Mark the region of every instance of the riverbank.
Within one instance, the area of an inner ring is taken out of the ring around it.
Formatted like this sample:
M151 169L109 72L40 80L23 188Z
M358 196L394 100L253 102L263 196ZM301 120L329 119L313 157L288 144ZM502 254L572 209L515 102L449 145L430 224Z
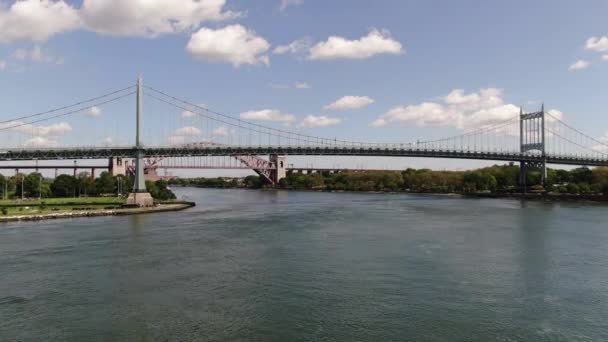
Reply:
M215 187L208 187L197 185L192 185L182 186L178 185L175 187L189 187L203 189L216 189L221 190L238 189L249 190L272 191L287 191L310 192L343 193L358 193L381 194L406 194L426 196L437 196L457 198L480 198L503 199L518 199L554 202L585 202L608 203L608 197L601 194L578 194L556 193L529 193L471 192L427 192L407 191L403 190L399 191L385 191L339 190L315 189L301 189L287 188L267 187L258 189L243 187L225 187L221 188Z
M179 211L187 209L195 206L195 202L178 201L180 202L171 202L159 204L153 207L131 208L120 207L109 209L95 209L71 210L56 212L41 213L19 214L4 216L0 216L0 223L6 222L25 221L33 221L57 219L63 219L83 217L114 216L119 216L156 213L164 212Z

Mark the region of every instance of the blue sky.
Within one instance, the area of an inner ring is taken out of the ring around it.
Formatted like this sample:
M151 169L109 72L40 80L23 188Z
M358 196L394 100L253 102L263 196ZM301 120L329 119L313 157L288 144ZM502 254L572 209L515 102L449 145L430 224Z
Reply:
M549 108L561 112L565 121L598 138L608 133L608 37L608 1L489 1L315 0L287 1L204 0L160 1L133 1L128 5L118 0L54 1L0 1L0 87L1 91L0 118L5 120L68 103L133 83L140 72L145 83L224 113L236 116L249 112L245 117L271 119L291 114L290 129L321 136L364 141L404 142L447 136L505 118L518 105L535 111L543 100ZM98 126L111 112L128 126L133 110L132 100L103 111L97 118L65 119L73 129L64 136L44 137L61 142L91 126ZM149 128L168 126L159 119L161 114L177 112L147 99L146 108ZM297 52L278 54L276 48L299 40L306 43ZM269 126L283 127L287 121L262 121ZM357 96L343 101L343 107L330 105L345 96ZM177 129L183 122L173 119L171 129ZM115 123L98 136L115 130ZM296 88L295 83L306 84L305 90ZM423 102L436 104L433 108L421 106ZM188 13L202 8L209 13ZM332 36L340 41L331 45Z

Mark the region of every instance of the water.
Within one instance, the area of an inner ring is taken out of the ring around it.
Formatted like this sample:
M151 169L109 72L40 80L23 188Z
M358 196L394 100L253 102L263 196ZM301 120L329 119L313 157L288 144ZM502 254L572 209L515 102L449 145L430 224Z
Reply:
M0 341L107 341L122 340L151 341L608 341L608 207L602 206L404 195L180 189L177 194L199 202L196 208L183 212L142 216L93 218L0 225Z

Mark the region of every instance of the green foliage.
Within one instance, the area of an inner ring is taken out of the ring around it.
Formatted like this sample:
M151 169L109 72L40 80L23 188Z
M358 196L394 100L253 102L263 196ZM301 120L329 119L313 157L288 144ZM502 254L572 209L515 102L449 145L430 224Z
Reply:
M168 188L168 184L165 180L161 180L154 182L150 181L146 181L146 185L147 189L150 193L154 199L161 200L171 200L176 198L175 194Z
M53 197L75 197L77 193L78 180L72 176L63 174L55 178L54 182L51 185L51 191Z
M4 207L1 209L2 216L3 215L5 216L8 215L8 209Z
M102 172L99 176L95 181L95 186L97 194L114 194L116 191L116 179L108 172Z

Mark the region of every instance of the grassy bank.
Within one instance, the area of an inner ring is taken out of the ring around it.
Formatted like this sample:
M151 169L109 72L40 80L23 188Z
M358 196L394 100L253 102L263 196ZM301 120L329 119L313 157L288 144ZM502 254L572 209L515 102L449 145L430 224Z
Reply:
M182 201L164 201L153 207L133 208L122 207L122 203L117 205L99 204L87 204L81 203L80 206L68 205L64 203L57 204L54 206L23 206L3 207L5 214L0 216L0 222L23 221L27 221L68 218L106 216L113 216L142 214L183 210L195 206L195 203Z

